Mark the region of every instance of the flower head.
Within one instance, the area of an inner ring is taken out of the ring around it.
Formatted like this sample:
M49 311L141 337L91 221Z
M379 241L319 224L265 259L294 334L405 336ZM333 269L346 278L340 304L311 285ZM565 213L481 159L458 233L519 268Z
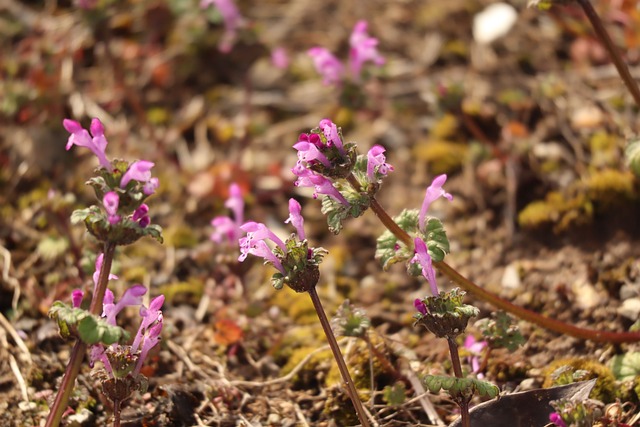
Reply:
M132 220L140 225L140 227L144 228L150 224L150 218L148 214L149 210L148 205L143 203L135 210L132 216Z
M331 180L308 169L299 162L291 171L299 177L293 185L300 187L314 187L314 192L313 197L317 198L319 194L324 194L333 198L345 206L350 206L350 204L338 190L332 184Z
M72 291L72 296L71 294L72 300L72 306L75 308L79 308L81 305L83 299L84 293L81 289L76 289Z
M551 423L558 427L567 427L567 425L558 412L554 412L549 415L549 419Z
M104 127L98 118L93 118L90 127L91 133L82 127L79 122L68 119L63 119L63 127L71 134L68 139L66 150L68 150L74 145L90 148L89 149L95 154L99 161L101 166L111 172L113 169L110 162L106 157L105 151L108 143L104 134Z
M104 254L102 253L96 258L95 265L95 270L93 275L94 287L94 292L98 285L99 277L101 272L103 261ZM119 277L113 274L109 274L108 280L117 280L118 278Z
M128 288L117 303L114 303L114 294L108 289L106 290L103 302L103 310L102 317L105 317L108 323L112 325L116 325L115 318L124 307L129 306L136 306L142 304L142 296L146 293L147 289L142 285L138 284Z
M421 299L417 298L414 301L414 306L418 312L422 315L426 315L428 311L426 306L424 302Z
M391 165L386 163L386 158L383 153L385 152L385 148L379 145L375 145L367 152L367 178L369 182L374 183L377 181L376 176L376 172L382 176L386 176L390 172L394 170L394 167Z
M378 41L375 37L370 37L367 33L367 22L364 20L357 22L350 37L350 41L349 66L351 74L354 80L358 81L361 75L363 64L368 61L370 61L377 65L381 65L385 63L385 59L381 56L377 50Z
M442 174L433 179L431 185L427 188L421 209L419 215L419 228L421 231L425 231L425 226L426 214L430 206L430 204L436 200L441 196L446 198L451 201L453 198L452 194L446 192L442 187L446 181L447 177L446 174Z
M316 70L322 76L324 85L340 84L344 75L344 67L340 61L328 49L321 47L314 47L306 51L312 59Z
M343 145L342 140L338 131L337 125L328 119L324 119L320 121L319 126L323 133L327 141L327 147L336 147L341 155L345 156L345 153Z

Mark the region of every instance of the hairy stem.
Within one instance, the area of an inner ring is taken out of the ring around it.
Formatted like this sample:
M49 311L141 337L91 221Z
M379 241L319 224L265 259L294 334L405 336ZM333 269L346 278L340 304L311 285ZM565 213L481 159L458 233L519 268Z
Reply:
M632 76L618 49L614 44L602 21L589 0L576 0L582 8L594 29L596 34L608 52L618 72L634 99L639 108L640 106L640 90L637 83Z
M83 342L78 340L73 347L67 367L57 395L51 407L49 415L46 422L45 427L59 427L62 416L67 407L69 399L74 387L75 381L80 371L86 352L88 346ZM107 286L116 245L107 241L104 247L104 253L103 262L98 281L98 285L90 306L90 313L97 315L101 315L102 303Z
M447 276L454 282L468 292L500 309L512 314L517 317L552 331L582 339L586 339L598 342L618 343L635 342L640 341L640 332L610 332L578 327L561 321L544 316L514 304L482 288L463 276L445 262L433 262L434 267ZM413 247L413 242L410 236L398 226L377 201L374 197L371 201L371 208L383 224L388 229L401 241L408 247ZM360 188L355 178L351 176L347 179L356 189Z
M447 337L448 344L454 373L457 378L464 378L462 371L460 359L457 345L454 338ZM460 408L461 412L461 423L462 427L470 427L469 410L469 399L463 397L455 399Z
M325 313L315 286L308 291L332 352L336 361L343 380L346 385L348 394L352 402L359 420L363 427L370 427L367 417L356 390L336 339L331 328L329 321Z

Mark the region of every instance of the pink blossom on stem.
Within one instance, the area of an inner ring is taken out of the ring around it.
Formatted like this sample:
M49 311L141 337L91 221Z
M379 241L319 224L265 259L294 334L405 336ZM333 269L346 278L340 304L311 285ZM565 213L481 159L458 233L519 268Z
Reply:
M370 37L367 33L367 22L364 20L357 22L350 37L349 68L353 79L357 81L360 79L364 62L370 61L379 66L384 64L385 60L377 50L378 41L375 37Z
M445 173L434 178L430 186L427 188L421 209L419 215L419 229L424 232L425 226L426 214L429 208L431 203L438 199L440 197L444 197L451 201L453 198L452 194L446 192L442 187L446 181L447 177Z
M240 27L244 24L244 20L233 0L201 0L200 7L204 9L212 5L217 8L224 22L225 30L219 46L220 51L224 53L230 52L237 37L237 33Z
M76 121L68 119L63 119L63 127L71 134L68 139L66 150L68 150L74 145L80 146L88 148L95 154L99 161L101 166L111 172L113 169L110 162L106 157L105 151L108 143L104 134L104 127L98 118L93 118L90 127L91 133L82 127L80 123Z
M242 237L239 241L240 244L241 254L237 260L241 262L245 260L249 254L259 257L270 263L284 275L286 272L280 261L273 253L264 240L249 239L244 241Z
M134 306L142 304L142 298L147 290L143 285L138 284L128 288L117 303L114 303L114 294L108 289L106 290L103 302L103 308L102 317L105 317L107 322L112 325L116 325L116 321L115 319L119 312L127 306Z
M111 191L104 194L103 199L103 204L108 216L108 220L111 225L114 225L120 221L121 217L117 213L118 208L119 204L119 197L117 193L113 191Z
M344 67L340 61L328 49L321 47L313 47L307 51L308 55L312 58L316 71L322 76L324 85L340 84L344 76Z
M79 308L81 305L83 299L84 293L81 289L76 289L72 291L71 299L72 297L72 306L75 308Z
M296 229L298 237L301 241L306 238L304 228L304 219L301 214L301 205L295 199L291 198L289 201L289 210L290 214L288 218L284 223L291 223Z
M425 242L421 238L417 237L414 240L415 255L410 262L413 263L419 263L422 268L422 275L428 280L431 289L432 295L437 296L439 292L436 281L435 270L432 265L432 260L428 252Z
M320 121L319 126L323 132L325 136L329 147L336 147L341 155L345 155L342 139L340 137L337 127L337 125L328 119L324 119Z
M153 194L158 186L158 179L151 176L151 169L155 164L152 162L143 160L139 160L132 163L121 179L120 187L124 189L131 180L135 180L144 183L143 190L144 194L148 195Z
M385 176L390 172L394 170L394 167L391 165L386 163L386 158L383 153L385 152L385 148L379 145L375 145L368 151L367 158L367 178L369 182L374 183L377 181L375 176L376 172L383 176Z
M132 218L133 222L138 222L138 223L142 229L148 226L150 222L150 218L148 214L149 210L148 205L143 203L134 211Z
M298 159L312 165L317 162L322 163L326 167L331 167L331 164L327 157L321 152L315 144L305 141L300 141L293 145L294 149L298 150Z
M423 315L426 315L428 311L426 306L422 300L418 298L417 297L414 301L414 306L419 313Z
M470 354L468 358L468 361L472 368L472 373L478 374L478 378L483 378L484 376L480 372L480 357L483 351L488 345L487 341L483 340L478 340L472 335L468 335L465 340L463 347L468 350Z
M319 194L325 194L333 198L345 206L349 207L350 203L342 195L332 184L331 180L308 169L298 162L298 164L291 171L299 177L293 185L300 187L313 187L315 191L312 197L317 198Z
M217 243L221 243L225 239L230 242L235 242L240 238L242 231L240 228L243 222L244 210L244 201L240 187L235 183L231 183L229 190L229 198L225 201L225 206L233 212L233 218L226 216L217 216L210 222L214 228L214 232L210 235L210 239Z

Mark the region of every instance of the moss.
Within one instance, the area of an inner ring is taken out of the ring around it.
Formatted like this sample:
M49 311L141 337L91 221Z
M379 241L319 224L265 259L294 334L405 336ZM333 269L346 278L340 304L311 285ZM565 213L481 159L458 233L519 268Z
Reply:
M420 142L416 145L413 151L415 157L420 160L427 162L430 166L430 170L435 174L448 173L460 169L467 157L468 147L467 145L445 140L433 139L427 139L426 141Z
M615 400L617 388L615 378L611 370L604 365L596 361L583 358L568 358L555 361L547 367L544 373L545 379L543 385L544 388L570 383L574 381L569 379L576 371L584 371L583 375L577 374L580 377L576 380L587 380L597 378L596 384L590 394L590 398L600 400L605 403L609 403ZM558 377L556 370L564 370L563 374Z
M590 174L586 181L586 185L588 196L594 201L606 206L619 203L634 197L634 185L635 179L633 174L628 171L621 171L613 169L604 169L606 170L596 171Z
M193 248L200 242L199 238L191 227L184 225L177 225L173 226L170 226L163 231L165 241L165 245L180 248Z
M319 382L321 382L333 359L331 351L328 349L313 354L310 358L292 378L293 385L297 388L317 388ZM287 362L281 371L282 376L288 374L302 362L307 356L315 351L318 347L306 346L293 350Z
M528 228L537 228L543 226L554 225L554 232L562 232L572 226L587 224L591 222L593 213L593 207L589 199L583 194L577 194L573 197L567 198L561 192L549 192L544 201L534 201L527 205L518 215L518 222L521 227Z
M288 288L286 288L274 293L270 303L280 308L298 325L310 325L318 322L318 318L311 299L307 293L297 293Z

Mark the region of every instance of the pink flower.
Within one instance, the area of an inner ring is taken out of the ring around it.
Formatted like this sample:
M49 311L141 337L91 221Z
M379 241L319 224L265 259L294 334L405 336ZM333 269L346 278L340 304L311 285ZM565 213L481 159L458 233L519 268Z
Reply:
M83 299L84 293L81 289L76 289L72 291L72 306L75 308L79 308L81 305Z
M414 306L418 312L422 315L426 315L428 311L426 306L422 300L417 298L414 301Z
M319 126L323 132L327 141L327 147L336 147L341 155L345 156L345 152L343 147L343 143L337 128L337 125L328 119L324 119L320 121Z
M394 170L394 167L391 165L386 163L386 159L383 153L385 152L385 148L379 145L375 145L368 151L367 158L367 178L369 182L373 183L377 182L376 173L380 174L382 176L386 176L390 172Z
M295 199L291 198L289 201L289 210L290 214L288 218L284 223L291 223L296 229L298 237L301 241L305 239L305 233L303 225L304 225L304 220L301 214L301 205Z
M433 179L431 185L427 188L421 209L419 215L419 229L424 232L425 228L425 224L426 214L429 208L431 203L438 199L440 197L444 197L451 201L453 198L453 196L445 191L442 187L446 181L447 177L446 174L442 174Z
M148 214L149 210L149 206L143 203L134 211L132 218L133 222L138 222L141 228L144 228L150 224L150 218Z
M225 216L219 216L214 218L211 223L215 231L211 234L210 239L217 243L221 243L224 237L230 242L236 243L243 231L240 228L243 222L244 210L244 201L240 187L235 183L231 183L229 190L229 198L225 201L225 206L233 212L233 218Z
M104 296L102 317L105 317L107 322L112 325L116 325L116 321L115 319L119 312L127 306L136 306L141 304L143 295L147 292L146 288L142 285L137 284L127 289L118 303L114 303L114 296L111 290L107 289Z
M111 225L114 225L120 221L121 217L117 213L118 208L119 204L119 197L117 193L113 191L110 191L103 196L103 204L108 215L108 220Z
M96 258L95 265L95 270L93 275L94 287L94 294L97 287L99 278L101 272L103 261L104 254L102 253ZM108 280L117 280L118 278L119 277L113 274L109 274Z
M282 47L278 47L271 51L271 61L273 65L277 68L282 70L286 69L289 65L289 58L286 50Z
M335 84L336 85L340 84L344 76L344 68L342 64L328 49L321 47L313 47L307 52L312 59L316 70L322 77L325 85Z
M91 134L76 121L68 119L63 119L63 126L70 134L65 150L69 150L74 145L76 145L89 148L96 156L99 160L101 166L111 172L113 169L110 162L106 157L105 151L108 143L104 134L104 127L98 118L93 118L90 126Z
M122 177L120 184L120 188L125 188L131 180L135 180L144 183L143 190L144 194L148 195L153 194L158 186L159 182L157 178L151 176L150 170L154 166L153 162L143 160L139 160L132 163Z
M480 357L483 351L488 345L487 341L483 340L479 341L472 335L468 335L465 340L463 347L468 350L470 354L468 358L468 361L472 368L472 372L479 375L477 376L480 378L484 377L480 372Z
M349 68L353 79L357 81L360 79L364 62L370 61L379 66L385 63L385 59L377 52L378 39L371 37L367 34L367 21L360 21L356 23L350 38Z
M425 242L417 236L414 240L415 255L409 263L419 263L422 268L422 275L428 280L431 289L432 295L437 296L439 292L436 281L435 270L432 265L432 260L428 252Z
M225 30L221 41L219 44L220 51L226 53L230 52L237 37L237 33L239 28L244 25L244 19L240 14L233 0L201 0L200 5L203 9L213 5L217 8L224 22Z
M131 348L132 353L141 350L135 367L133 373L134 376L138 374L151 349L160 341L160 336L163 325L163 315L161 309L165 299L164 295L159 295L150 302L148 310L144 305L140 309L140 315L142 319L139 329L133 342Z

